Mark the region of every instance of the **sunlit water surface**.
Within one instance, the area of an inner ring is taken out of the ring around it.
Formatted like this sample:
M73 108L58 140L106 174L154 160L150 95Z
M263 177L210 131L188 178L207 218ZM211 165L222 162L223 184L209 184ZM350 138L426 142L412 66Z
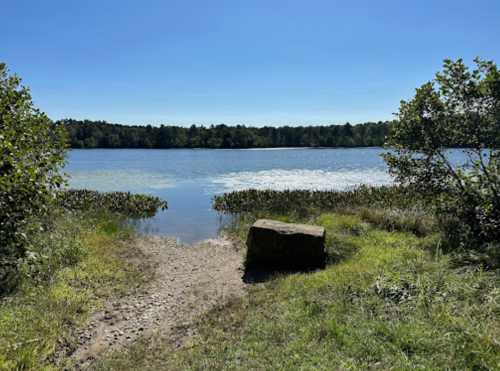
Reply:
M350 149L284 149L208 150L204 149L168 150L119 149L73 150L69 152L69 161L65 170L70 176L70 186L74 188L84 188L102 191L125 191L145 193L161 197L168 201L168 210L160 212L154 217L137 222L139 230L144 233L172 235L184 242L189 243L216 236L221 227L227 220L211 209L211 200L214 195L228 191L252 188L259 189L332 189L343 190L362 184L381 185L390 184L392 180L380 155L384 149L378 148Z

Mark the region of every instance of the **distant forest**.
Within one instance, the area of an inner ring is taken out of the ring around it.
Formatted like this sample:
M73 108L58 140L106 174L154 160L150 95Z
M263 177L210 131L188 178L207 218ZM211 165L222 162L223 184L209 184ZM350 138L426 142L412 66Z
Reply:
M201 126L182 127L176 126L128 126L108 123L104 121L97 121L65 119L57 122L66 127L70 138L71 148L251 148L274 147L357 147L382 146L389 130L389 122L370 122L362 124L352 125L348 123L344 125L316 126L249 127L239 125L235 126L219 125L207 127Z

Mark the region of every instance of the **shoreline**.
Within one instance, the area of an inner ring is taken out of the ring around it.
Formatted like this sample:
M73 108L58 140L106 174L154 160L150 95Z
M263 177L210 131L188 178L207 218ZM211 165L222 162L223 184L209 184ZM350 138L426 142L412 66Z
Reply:
M133 289L124 297L108 299L102 309L93 313L85 328L75 331L79 346L72 351L70 357L76 364L78 368L85 368L101 355L108 352L118 351L137 341L141 338L148 337L157 332L163 338L181 345L186 337L190 337L192 333L188 329L196 317L218 305L222 305L227 299L244 295L246 290L242 278L242 267L243 257L242 250L236 246L235 241L222 237L204 240L192 245L181 244L174 237L151 236L139 236L134 239L133 243L153 266L153 279L144 285ZM176 329L183 324L183 335Z

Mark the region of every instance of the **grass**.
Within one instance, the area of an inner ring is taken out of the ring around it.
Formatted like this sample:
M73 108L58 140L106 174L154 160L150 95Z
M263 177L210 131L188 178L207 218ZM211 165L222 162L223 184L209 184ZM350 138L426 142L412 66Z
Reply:
M92 190L82 189L66 189L58 192L57 202L61 208L73 211L77 210L84 211L93 210L98 212L104 210L135 218L141 218L154 216L157 210L167 210L167 202L157 197L141 194L133 194L129 192L100 192Z
M202 316L197 323L198 335L176 350L155 336L135 344L126 352L110 354L95 365L95 370L201 370L210 369L233 370L329 370L333 369L346 370L414 370L492 370L500 368L500 294L498 274L471 267L458 270L451 268L448 257L439 253L439 236L415 234L407 231L386 230L383 224L370 224L359 214L322 213L304 220L323 225L327 231L330 263L324 271L278 276L263 285L253 286L246 297L232 300ZM233 226L233 236L244 236L252 217L246 217L243 224ZM302 221L288 215L280 219L288 221Z
M390 231L401 231L414 233L418 236L425 236L438 231L437 221L435 219L432 215L419 208L396 208L366 207L360 207L354 211L364 220L383 229Z
M66 213L59 216L48 231L38 235L31 245L28 259L22 267L22 279L19 289L12 295L0 299L0 370L49 370L56 369L64 364L64 358L58 359L56 352L59 348L72 349L76 344L70 330L83 324L91 312L100 306L104 298L123 293L131 287L140 284L146 277L137 266L127 263L123 256L129 254L138 254L131 248L130 241L132 232L116 214L83 214Z
M387 370L491 370L500 369L500 281L497 271L486 271L475 265L453 265L452 256L441 253L441 238L433 216L418 209L384 201L395 191L388 189L375 193L368 189L343 196L333 193L304 194L300 207L281 211L269 202L274 194L261 193L233 194L226 205L250 205L255 196L270 208L242 214L226 232L244 242L250 224L258 217L268 217L287 222L315 223L324 226L327 232L328 266L322 271L275 276L265 283L251 286L247 296L233 299L206 313L195 323L196 335L187 339L181 347L175 347L159 334L144 338L124 351L107 354L92 366L95 370L200 370L211 369L234 370L260 369L322 370ZM52 370L72 367L56 350L74 348L75 342L71 330L84 324L90 313L101 305L105 298L127 292L145 281L148 270L129 263L123 258L137 253L129 244L132 233L115 214L89 215L65 213L45 232L37 235L21 268L23 278L16 294L0 300L0 369ZM332 200L331 210L307 207L310 197ZM358 198L363 199L350 208L343 203ZM284 194L285 200L291 201L294 195Z
M370 205L370 207L377 206L385 208L405 208L422 204L423 200L414 196L408 197L409 189L399 186L367 186L363 185L350 190L344 191L331 190L327 191L307 190L286 190L282 191L272 190L257 190L253 189L230 192L215 196L213 200L213 209L223 213L269 212L287 215L291 212L306 215L313 209L325 211L329 211Z

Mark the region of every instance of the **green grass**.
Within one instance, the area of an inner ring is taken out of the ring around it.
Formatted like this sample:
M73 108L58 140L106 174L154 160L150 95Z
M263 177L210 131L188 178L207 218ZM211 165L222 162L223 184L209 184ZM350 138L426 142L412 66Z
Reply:
M423 200L413 192L409 198L409 189L398 186L367 186L363 185L350 190L341 191L333 190L326 191L310 190L285 190L281 191L271 190L259 190L253 189L230 192L215 196L213 200L213 209L223 213L244 213L248 212L257 213L278 213L287 215L292 212L306 215L313 209L327 211L358 207L367 205L387 208L407 208L419 206L423 206Z
M390 231L397 231L410 232L420 236L428 235L438 231L437 221L433 216L421 209L415 208L386 208L362 207L356 210L362 219L383 229Z
M57 203L61 208L72 211L84 211L93 210L99 212L103 210L135 218L153 217L158 210L167 210L167 202L155 196L140 194L133 194L129 192L102 192L84 189L66 189L58 192L57 197Z
M54 356L57 349L63 345L70 350L75 345L70 330L83 324L90 313L102 303L103 298L124 293L131 285L135 286L145 278L136 266L127 263L123 256L129 254L138 254L131 248L130 241L132 233L116 215L107 214L99 215L85 215L65 214L58 217L48 232L38 235L30 248L31 261L27 261L22 267L23 279L16 293L0 299L0 370L49 370L56 369Z
M199 334L177 350L155 337L135 344L126 352L111 354L94 366L96 370L189 370L221 369L228 370L371 370L375 369L414 370L492 370L500 368L500 287L497 273L474 268L455 270L451 268L447 257L439 253L439 238L433 235L421 237L409 232L388 231L366 223L360 216L326 213L308 220L325 226L328 237L328 251L331 263L325 270L277 277L262 286L254 286L246 297L232 300L202 316L197 324ZM247 218L244 223L232 229L235 236L243 236L252 218ZM295 218L285 217L290 222Z

